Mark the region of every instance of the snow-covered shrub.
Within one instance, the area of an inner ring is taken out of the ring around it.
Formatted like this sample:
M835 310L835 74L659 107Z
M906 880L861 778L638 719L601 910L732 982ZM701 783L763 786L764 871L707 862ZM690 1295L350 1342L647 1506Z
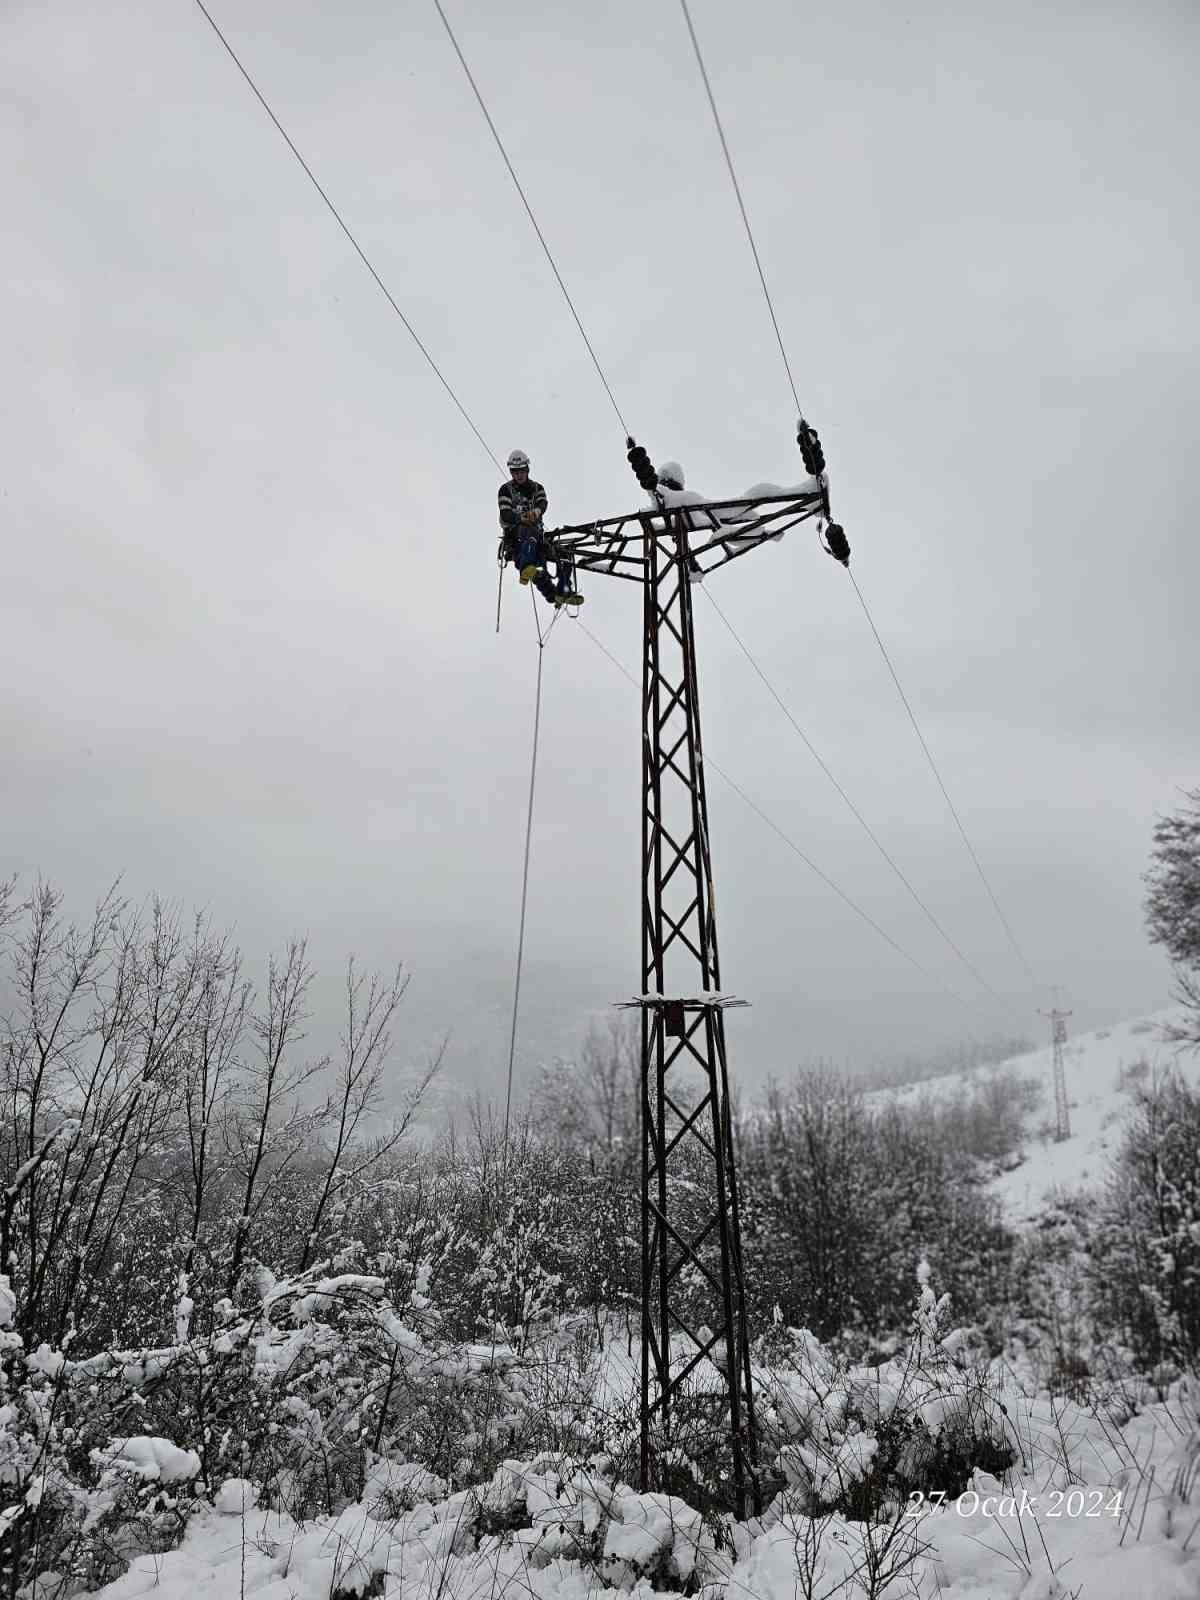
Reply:
M44 1345L30 1354L16 1328L19 1306L7 1275L0 1274L0 1576L12 1590L35 1575L38 1550L47 1551L46 1567L54 1565L77 1519L64 1464L62 1407L64 1356Z
M1110 1361L1099 1352L1091 1298L1092 1270L1091 1250L1095 1205L1090 1195L1060 1192L1038 1219L1038 1225L1020 1236L1012 1257L1011 1286L1006 1313L1007 1333L1005 1347L1011 1359L1027 1359L1035 1386L1082 1401L1091 1391L1095 1379L1107 1377Z
M1009 1466L1016 1457L980 1336L964 1328L942 1333L949 1296L935 1297L929 1285L929 1265L923 1261L918 1271L919 1295L905 1348L878 1366L855 1365L820 1343L810 1331L780 1327L758 1352L774 1362L759 1411L764 1447L795 1508L811 1516L835 1511L852 1520L886 1519L916 1491L956 1496L968 1483L973 1469L995 1472Z
M1152 941L1163 946L1171 961L1177 985L1176 997L1185 1009L1182 1024L1168 1024L1161 1030L1165 1037L1189 1049L1200 1049L1200 788L1187 792L1182 809L1159 819L1154 828L1151 866L1145 877L1147 892L1145 908L1147 930Z
M799 1076L787 1091L772 1089L764 1116L748 1121L742 1134L740 1158L743 1240L751 1328L765 1332L777 1304L787 1324L805 1323L824 1339L841 1339L857 1354L903 1335L911 1293L911 1261L924 1250L965 1318L982 1322L989 1305L1002 1301L1012 1238L1000 1224L995 1203L984 1191L978 1163L953 1152L932 1118L893 1105L870 1108L852 1084L831 1074L810 1073Z
M42 1344L31 1351L13 1327L18 1304L6 1277L0 1277L0 1567L14 1589L43 1572L55 1572L84 1588L96 1587L121 1573L132 1555L174 1546L194 1501L193 1487L200 1470L199 1456L162 1438L143 1434L114 1438L111 1433L112 1414L91 1383L79 1381L79 1365L65 1351Z
M439 1209L452 1234L441 1254L435 1297L445 1316L447 1330L467 1340L501 1325L508 1340L522 1346L530 1332L579 1306L606 1307L632 1304L640 1290L636 1184L618 1167L557 1142L539 1143L526 1117L514 1126L506 1160L500 1131L487 1125L478 1130L479 1147L468 1161L457 1150L443 1149L430 1160L430 1181L440 1191Z
M608 1459L597 1454L585 1461L559 1452L546 1452L529 1459L512 1459L504 1461L489 1481L471 1493L465 1520L477 1548L518 1544L532 1569L544 1569L557 1559L578 1563L590 1577L589 1587L629 1591L643 1579L656 1588L695 1593L708 1581L725 1577L729 1569L720 1552L730 1543L685 1499L660 1492L638 1493L622 1480Z
M72 1381L109 1389L110 1414L117 1418L133 1398L144 1426L184 1448L196 1449L204 1481L213 1485L231 1476L246 1478L276 1504L300 1516L336 1510L362 1493L379 1379L392 1368L424 1361L431 1356L417 1328L428 1324L427 1313L406 1305L403 1316L386 1301L382 1280L369 1274L336 1270L326 1262L304 1277L279 1280L263 1265L247 1273L240 1305L228 1300L212 1315L213 1331L193 1333L190 1296L181 1295L176 1318L179 1339L154 1351L105 1352L72 1365Z
M1091 1286L1097 1318L1105 1335L1131 1347L1144 1371L1170 1363L1178 1369L1200 1361L1200 1095L1178 1076L1169 1072L1135 1091L1135 1113L1110 1169L1093 1236Z

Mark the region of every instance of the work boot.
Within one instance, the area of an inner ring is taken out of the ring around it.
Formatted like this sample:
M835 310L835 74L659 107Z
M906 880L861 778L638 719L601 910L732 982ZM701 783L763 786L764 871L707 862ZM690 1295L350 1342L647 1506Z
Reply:
M556 594L553 600L556 608L563 606L578 606L584 603L584 596L572 588Z
M529 563L520 569L520 583L525 586L543 570L537 563Z

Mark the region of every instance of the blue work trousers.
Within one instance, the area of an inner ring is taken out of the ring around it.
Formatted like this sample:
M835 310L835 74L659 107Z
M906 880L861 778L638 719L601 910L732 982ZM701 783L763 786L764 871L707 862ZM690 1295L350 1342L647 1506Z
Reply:
M520 535L516 559L518 571L531 564L545 566L546 555L544 533L540 525L530 525L523 528Z

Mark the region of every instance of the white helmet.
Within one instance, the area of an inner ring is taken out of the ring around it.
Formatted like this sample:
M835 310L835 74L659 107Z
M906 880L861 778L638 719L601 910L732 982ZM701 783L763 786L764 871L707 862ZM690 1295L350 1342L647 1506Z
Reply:
M528 455L520 449L514 449L507 458L507 465L510 470L521 468L529 469L530 463Z
M685 482L682 466L677 461L666 461L658 469L659 480L669 487L682 491Z

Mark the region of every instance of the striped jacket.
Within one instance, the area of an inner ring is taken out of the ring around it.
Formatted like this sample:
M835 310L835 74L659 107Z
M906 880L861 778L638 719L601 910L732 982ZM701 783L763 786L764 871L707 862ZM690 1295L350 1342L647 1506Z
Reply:
M530 505L536 510L540 519L546 512L548 505L546 490L539 482L529 479L523 486L510 479L501 485L498 492L499 520L504 533L519 534L523 525L522 514Z

